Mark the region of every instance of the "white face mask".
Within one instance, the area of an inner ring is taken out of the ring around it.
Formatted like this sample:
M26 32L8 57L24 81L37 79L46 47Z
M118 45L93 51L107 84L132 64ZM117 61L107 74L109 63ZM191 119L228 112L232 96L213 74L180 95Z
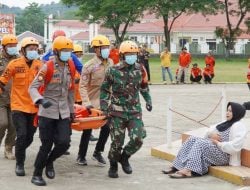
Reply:
M130 65L133 65L137 60L137 55L125 55L125 62Z
M17 47L8 47L7 49L7 53L12 56L15 55L17 55L18 54Z
M107 59L109 57L110 51L107 47L106 49L101 49L101 55L103 59Z

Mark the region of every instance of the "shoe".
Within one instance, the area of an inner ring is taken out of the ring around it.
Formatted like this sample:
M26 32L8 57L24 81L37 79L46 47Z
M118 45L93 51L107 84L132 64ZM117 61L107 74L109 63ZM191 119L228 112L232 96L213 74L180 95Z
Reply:
M25 176L25 174L24 165L18 164L17 163L15 171L17 177L18 176Z
M85 158L81 158L79 155L76 162L78 165L86 166L87 164L87 162Z
M118 174L118 165L117 161L110 160L110 167L108 172L108 176L111 178L118 178L119 177Z
M123 171L127 174L132 174L132 166L131 168L130 164L128 160L130 157L130 155L127 155L125 151L122 152L124 153L122 153L120 162L122 166Z
M97 141L99 139L95 137L91 134L90 139L90 141Z
M94 151L92 159L97 161L99 166L105 166L106 165L106 161L105 160L101 154L101 152Z
M63 154L66 155L70 155L70 152L68 150Z
M5 149L4 154L5 158L9 159L10 160L15 160L15 157L13 153L12 152L12 146L5 146Z
M42 177L43 176L33 176L31 180L32 183L38 186L46 186L46 182L45 181Z
M162 82L164 83L162 84L167 85L167 82L165 81Z
M53 163L50 163L46 165L45 172L46 176L50 179L54 179L55 177L55 171L53 165Z
M177 171L178 171L176 168L172 167L170 169L166 170L162 170L162 173L165 174L172 174L176 172Z

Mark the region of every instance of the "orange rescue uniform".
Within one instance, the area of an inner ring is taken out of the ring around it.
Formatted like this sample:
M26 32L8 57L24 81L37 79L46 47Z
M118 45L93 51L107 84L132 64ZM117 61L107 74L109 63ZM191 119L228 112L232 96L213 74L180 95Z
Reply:
M198 68L192 68L191 71L191 75L195 78L198 76L200 76L202 72L200 68L196 67Z
M5 85L9 82L8 81L12 79L11 96L11 110L14 111L21 111L26 113L30 113L32 114L37 112L38 108L34 105L28 92L28 89L33 80L40 69L43 63L39 60L33 60L33 61L30 67L29 66L26 62L26 60L24 56L23 56L10 62L6 68L4 72L0 77L0 82Z
M250 83L250 57L248 60L248 66L247 79L247 83Z
M112 59L114 64L118 64L120 60L119 59L119 50L117 49L111 49L110 51L109 58Z
M80 93L79 88L80 75L77 71L75 74L75 84L74 88L75 92L74 93L74 97L75 103L81 103L82 102Z
M209 67L211 67L212 72L214 73L215 59L213 56L206 56L205 59L205 64L207 65L208 63Z
M191 54L186 52L182 52L181 54L180 52L179 59L179 65L182 67L188 67L191 62Z

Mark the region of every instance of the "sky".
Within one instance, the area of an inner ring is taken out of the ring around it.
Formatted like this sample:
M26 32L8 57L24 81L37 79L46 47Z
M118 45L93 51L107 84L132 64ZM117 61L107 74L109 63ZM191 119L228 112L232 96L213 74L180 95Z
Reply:
M4 4L10 7L14 6L22 8L26 8L24 7L28 6L29 3L35 2L39 4L49 4L54 1L56 3L60 1L61 0L0 0L0 3L3 4Z

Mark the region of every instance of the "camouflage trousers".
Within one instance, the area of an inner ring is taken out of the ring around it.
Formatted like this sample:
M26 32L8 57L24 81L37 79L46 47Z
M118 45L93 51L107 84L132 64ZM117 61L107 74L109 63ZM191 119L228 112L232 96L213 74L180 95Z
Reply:
M139 118L132 116L128 116L126 119L124 118L113 116L110 121L109 127L110 126L111 145L108 157L110 160L114 160L119 161L121 156L121 150L125 151L127 155L131 155L138 151L141 147L143 143L143 140L146 136L146 131L144 128L143 122L142 122L141 118L137 119ZM123 149L123 147L125 138L126 129L128 130L128 134L130 139Z

